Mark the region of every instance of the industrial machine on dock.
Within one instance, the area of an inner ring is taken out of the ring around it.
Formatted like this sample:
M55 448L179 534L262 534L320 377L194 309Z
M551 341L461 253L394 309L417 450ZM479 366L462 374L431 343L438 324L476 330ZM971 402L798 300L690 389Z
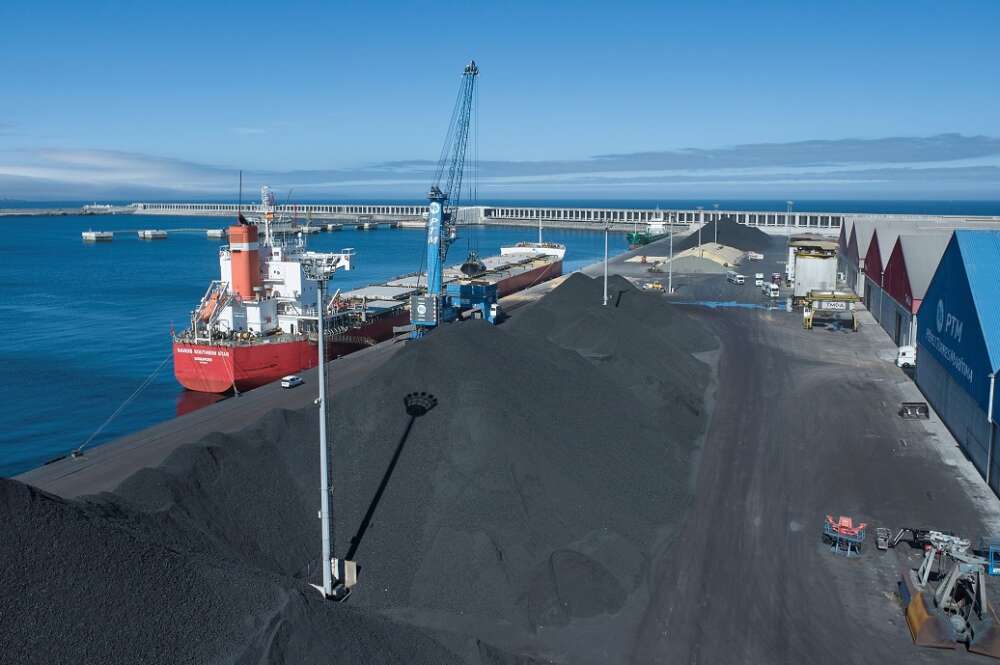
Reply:
M899 584L899 591L905 610L906 621L915 645L953 650L958 643L966 643L968 651L1000 659L1000 631L986 595L986 575L991 563L970 551L970 541L956 536L935 531L923 531L919 534L924 546L924 557L918 569L904 568ZM898 543L902 529L891 544Z
M814 320L818 319L850 321L850 328L856 332L859 327L857 317L854 310L855 303L860 300L855 294L841 291L809 291L802 300L803 314L803 328L810 331L813 327Z
M468 145L475 86L479 71L475 61L471 61L464 69L461 83L452 118L429 194L426 255L427 281L426 293L412 295L410 308L414 337L419 337L439 324L455 320L464 309L472 309L473 316L495 324L499 314L497 303L498 298L496 285L471 279L459 279L444 285L443 280L443 268L449 247L455 238L455 219L461 199L463 174ZM477 256L471 254L462 267L462 272L472 276L484 270Z
M538 242L521 242L501 248L500 257L481 259L473 249L459 268L459 273L446 281L444 265L449 247L457 237L456 229L457 215L461 200L463 177L469 138L475 87L480 70L473 60L464 69L461 84L433 184L429 192L426 241L426 291L411 295L410 310L413 337L420 337L438 325L466 316L496 324L501 316L498 299L507 294L561 275L565 247L559 244L542 242L540 229Z

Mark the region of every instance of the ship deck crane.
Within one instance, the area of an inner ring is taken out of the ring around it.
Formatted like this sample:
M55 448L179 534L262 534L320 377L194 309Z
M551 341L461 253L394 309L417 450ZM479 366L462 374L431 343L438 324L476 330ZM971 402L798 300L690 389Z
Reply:
M443 285L443 268L449 247L455 237L456 218L461 201L463 177L468 146L476 81L480 70L473 60L465 68L444 144L439 158L434 181L428 194L429 208L427 221L426 250L427 286L426 293L411 296L411 320L414 337L420 337L441 323L456 320L463 309L472 309L474 316L495 324L497 295L496 285L462 279Z

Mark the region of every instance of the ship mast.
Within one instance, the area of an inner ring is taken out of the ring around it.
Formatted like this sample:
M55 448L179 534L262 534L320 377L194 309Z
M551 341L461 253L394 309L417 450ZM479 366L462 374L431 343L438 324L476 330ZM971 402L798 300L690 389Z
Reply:
M265 232L265 244L271 246L272 240L270 224L274 215L274 205L275 197L266 184L261 187L261 195L262 217L264 222Z

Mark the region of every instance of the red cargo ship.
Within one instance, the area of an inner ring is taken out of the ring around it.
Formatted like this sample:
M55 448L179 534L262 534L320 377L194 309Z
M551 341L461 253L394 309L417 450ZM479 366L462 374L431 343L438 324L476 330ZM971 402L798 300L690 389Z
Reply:
M275 232L274 195L262 188L262 217L229 227L229 245L220 248L220 279L212 282L192 316L190 328L173 336L174 375L189 390L212 393L242 392L274 381L282 377L314 366L318 363L316 285L305 276L305 265L319 261L331 267L349 270L354 251L319 253L307 251L301 235ZM410 323L409 296L420 291L421 275L416 273L337 295L324 307L325 353L331 360L393 337L394 329ZM470 272L469 263L445 269L444 281L467 280L495 283L500 297L561 275L565 247L551 243L521 243L501 249L501 256L485 258Z

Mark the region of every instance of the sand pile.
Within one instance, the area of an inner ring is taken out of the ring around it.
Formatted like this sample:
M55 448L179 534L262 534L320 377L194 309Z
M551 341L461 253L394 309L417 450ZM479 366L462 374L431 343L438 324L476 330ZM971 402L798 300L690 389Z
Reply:
M273 412L237 436L212 435L197 445L180 448L160 467L135 474L115 492L84 503L64 502L8 480L0 487L4 534L0 560L15 562L3 578L0 638L29 655L32 647L62 650L40 662L59 662L81 648L88 662L123 660L151 662L310 662L324 651L332 662L408 662L448 662L456 655L471 663L527 662L526 657L584 663L610 661L608 643L627 648L634 635L634 610L644 602L650 552L668 542L685 509L694 447L706 424L704 396L710 372L690 354L712 347L711 335L682 311L613 278L611 306L600 307L601 282L576 274L540 303L518 311L507 325L496 328L475 322L446 326L406 348L362 384L339 395L331 418L335 555L352 554L361 566L361 582L346 605L321 604L305 582L318 580L319 527L316 411ZM439 406L410 424L402 399L410 391L430 391ZM412 625L405 629L373 615L373 610ZM62 630L66 646L51 641Z

